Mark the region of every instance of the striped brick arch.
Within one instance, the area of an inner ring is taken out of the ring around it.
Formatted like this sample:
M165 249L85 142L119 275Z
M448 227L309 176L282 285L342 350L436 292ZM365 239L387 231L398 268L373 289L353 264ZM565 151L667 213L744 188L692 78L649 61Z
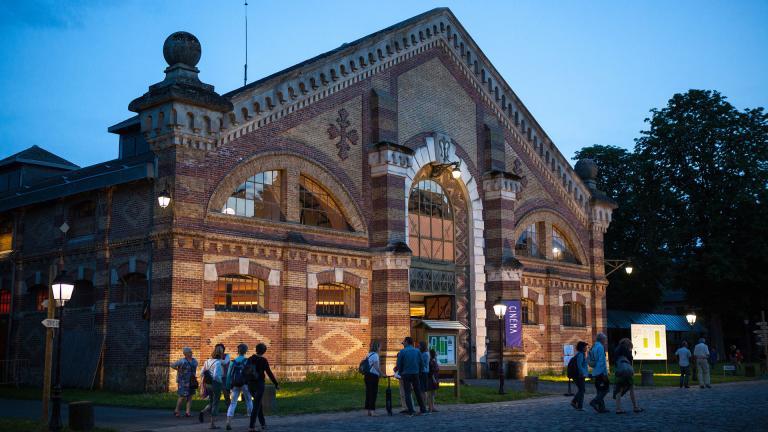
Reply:
M470 233L468 246L469 254L469 314L472 319L468 327L472 330L470 345L476 347L473 362L485 362L486 350L486 331L485 286L486 278L484 270L485 265L483 232L484 228L484 222L482 218L483 208L477 182L467 168L468 162L457 155L456 148L450 138L444 137L449 143L447 159L451 161L460 161L462 174L458 182L461 186L464 197L468 197L468 205L466 210L470 216L466 233ZM412 166L407 169L405 181L405 238L408 238L408 201L412 185L417 178L422 168L434 162L442 163L441 151L438 147L438 135L427 136L423 144L415 149Z

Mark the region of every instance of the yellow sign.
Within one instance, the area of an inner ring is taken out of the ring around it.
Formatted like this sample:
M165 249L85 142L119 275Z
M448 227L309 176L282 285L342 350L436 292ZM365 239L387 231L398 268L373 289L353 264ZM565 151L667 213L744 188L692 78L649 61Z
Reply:
M633 356L635 360L663 360L667 359L666 339L666 326L664 325L631 324L631 338L633 345Z

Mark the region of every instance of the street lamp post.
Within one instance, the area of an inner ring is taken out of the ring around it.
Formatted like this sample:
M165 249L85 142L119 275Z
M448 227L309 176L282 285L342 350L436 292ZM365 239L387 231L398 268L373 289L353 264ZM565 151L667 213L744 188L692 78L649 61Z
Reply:
M54 387L51 398L52 406L51 418L49 424L49 431L54 432L58 432L62 430L61 414L61 357L63 326L63 308L65 303L70 300L74 289L74 284L67 274L66 270L62 270L54 280L52 286L52 291L59 313L58 333L56 343L56 365Z
M504 387L503 355L504 343L504 325L503 320L507 309L507 305L502 300L500 296L493 306L494 312L498 318L499 328L499 364L498 368L499 372L499 394L505 394Z

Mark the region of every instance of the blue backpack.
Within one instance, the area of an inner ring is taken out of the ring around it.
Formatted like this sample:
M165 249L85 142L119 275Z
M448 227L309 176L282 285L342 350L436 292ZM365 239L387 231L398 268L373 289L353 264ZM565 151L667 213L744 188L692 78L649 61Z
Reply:
M235 360L231 362L230 367L232 370L232 374L231 387L240 387L247 384L245 369L248 360L246 359L239 363L236 358Z

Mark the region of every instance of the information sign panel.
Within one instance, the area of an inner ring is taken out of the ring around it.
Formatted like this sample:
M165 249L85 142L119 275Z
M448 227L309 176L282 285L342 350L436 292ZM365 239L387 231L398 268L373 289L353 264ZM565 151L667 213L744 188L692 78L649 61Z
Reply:
M633 346L633 352L634 360L667 360L666 330L666 325L631 324L631 339Z

